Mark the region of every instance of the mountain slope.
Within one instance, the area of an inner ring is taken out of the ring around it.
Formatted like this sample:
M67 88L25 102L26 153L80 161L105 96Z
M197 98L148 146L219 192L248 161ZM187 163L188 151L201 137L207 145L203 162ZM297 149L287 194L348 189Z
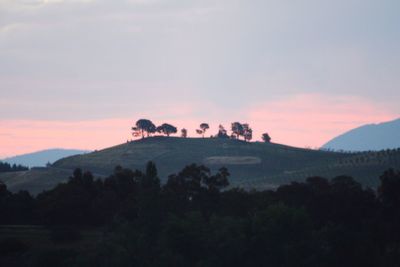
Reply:
M79 150L73 149L49 149L26 154L20 155L14 157L10 157L1 161L13 164L18 164L29 167L41 167L45 166L48 162L52 163L62 158L67 157L73 155L82 154L90 151Z
M328 149L341 150L356 151L360 151L377 150L399 148L400 146L400 119L395 120L378 124L373 124L365 125L349 131L335 138L323 145L323 148Z

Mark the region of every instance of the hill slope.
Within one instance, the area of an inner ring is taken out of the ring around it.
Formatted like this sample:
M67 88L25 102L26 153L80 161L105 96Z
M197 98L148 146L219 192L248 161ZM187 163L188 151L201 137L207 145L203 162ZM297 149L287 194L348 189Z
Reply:
M29 167L45 167L48 162L52 163L62 158L67 157L72 155L83 154L90 151L79 150L73 149L47 149L49 150L44 150L26 154L20 155L14 157L10 157L1 161L11 164L18 164Z
M193 163L204 164L214 171L226 165L234 177L257 177L281 173L283 170L288 171L321 164L343 157L340 153L307 150L275 144L257 143L247 143L242 141L225 139L179 138L153 137L124 144L88 154L74 156L62 159L54 163L52 167L67 169L72 169L76 167L82 167L97 173L110 174L116 165L134 169L143 169L146 163L151 160L156 163L161 178L165 178L169 175L180 170L186 165Z
M355 129L349 131L333 139L324 145L323 144L323 148L330 149L339 150L360 151L377 150L399 148L400 146L400 119L387 122L378 124L373 124L365 125Z
M352 176L365 185L376 187L379 181L378 176L389 167L400 168L400 150L371 153L339 153L296 148L283 145L262 143L258 142L248 143L236 140L191 138L154 137L119 145L91 153L64 158L55 162L50 168L26 172L14 177L10 174L4 179L4 175L0 177L9 186L11 190L36 188L34 193L40 192L39 188L48 189L57 182L65 181L76 167L91 171L98 176L105 176L111 174L116 165L134 169L144 169L146 163L151 160L156 163L161 181L165 182L168 176L181 170L184 166L193 163L204 164L214 172L225 165L231 174L230 180L232 186L239 186L247 189L254 188L258 189L271 188L293 181L301 181L310 176L320 175L329 178L339 175L347 174ZM16 182L22 178L23 182Z

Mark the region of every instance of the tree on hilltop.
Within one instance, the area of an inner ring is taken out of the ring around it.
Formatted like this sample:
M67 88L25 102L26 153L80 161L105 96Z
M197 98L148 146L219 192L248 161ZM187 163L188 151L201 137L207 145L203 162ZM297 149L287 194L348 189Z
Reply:
M155 125L153 124L151 120L145 119L139 119L136 123L135 125L137 126L133 127L132 128L132 134L135 138L136 137L141 135L143 139L144 137L145 132L149 138L150 134L155 133L156 129Z
M223 127L224 126L220 124L219 126L219 130L217 136L219 138L229 138L229 135L228 137L226 129Z
M250 141L252 138L252 130L249 125L250 124L245 124L241 125L243 126L243 136L245 140L246 141Z
M244 130L243 125L239 122L234 122L231 124L231 128L232 134L236 136L236 139L239 139L241 135L242 137L244 133Z
M204 135L207 130L207 129L211 128L208 126L210 125L206 123L202 123L200 124L200 128L202 131L203 137L204 139Z
M187 138L187 129L183 128L182 130L181 128L181 137L183 138Z
M268 133L263 133L262 136L262 140L267 143L270 143L271 139L271 138Z
M199 127L201 129L196 129L196 133L200 135L202 135L203 139L204 137L204 135L207 130L207 129L211 128L209 126L209 124L205 123L201 123Z
M177 128L174 126L170 124L166 123L162 124L162 125L157 127L156 130L157 132L167 135L169 138L170 134L174 134L177 133Z

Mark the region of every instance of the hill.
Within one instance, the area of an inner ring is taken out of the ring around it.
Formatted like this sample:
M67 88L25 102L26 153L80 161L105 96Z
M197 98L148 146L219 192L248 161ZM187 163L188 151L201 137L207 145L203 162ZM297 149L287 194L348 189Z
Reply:
M165 182L168 176L181 170L184 166L193 163L204 164L214 172L225 165L231 174L230 180L232 186L238 186L248 189L254 188L258 189L271 188L294 181L303 181L306 177L319 175L328 178L344 174L351 175L366 186L376 187L379 182L378 177L385 170L391 167L400 169L400 150L394 150L378 152L354 153L343 153L296 148L284 145L213 138L186 138L164 137L152 137L119 145L102 150L86 154L67 157L56 161L50 168L36 169L18 174L5 176L0 174L0 180L4 180L11 190L28 189L35 193L39 193L43 189L47 189L59 182L67 179L71 175L74 168L79 167L85 170L90 170L98 176L110 175L117 164L127 168L143 170L146 163L151 160L156 163L161 181Z
M1 161L11 164L21 165L29 167L44 167L48 163L52 163L62 158L67 157L72 155L83 154L90 151L71 149L47 149L49 150L44 150L26 154L16 156L7 158Z
M395 120L378 124L373 124L365 125L349 131L335 138L323 145L323 148L328 149L338 150L361 151L390 149L399 148L400 146L400 119Z

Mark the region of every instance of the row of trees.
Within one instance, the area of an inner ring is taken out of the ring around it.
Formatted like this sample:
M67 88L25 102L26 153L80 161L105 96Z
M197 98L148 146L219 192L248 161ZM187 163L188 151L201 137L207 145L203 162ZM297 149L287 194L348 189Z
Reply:
M177 128L171 124L165 123L159 126L156 126L151 120L145 119L141 119L136 122L136 126L132 128L132 135L135 137L142 136L140 137L144 138L146 133L147 137L148 137L157 132L157 133L161 133L166 135L169 136L169 135L177 133Z
M3 172L9 172L24 171L29 170L29 168L25 166L13 164L12 165L6 162L1 162L0 160L0 173Z
M190 202L202 203L204 212L212 206L212 198L208 201L206 195L218 195L221 190L229 185L228 178L230 174L226 168L222 168L213 175L207 167L194 164L188 165L179 172L169 176L167 182L162 186L154 163L148 162L144 171L127 169L120 166L116 166L113 173L104 179L95 179L91 172L77 168L69 178L68 182L58 184L54 189L40 193L36 198L26 191L15 193L9 192L6 185L0 181L0 225L17 224L63 225L98 226L112 223L116 216L121 216L130 220L141 217L146 217L154 204L152 202L162 194L165 206L157 211L165 215L164 212L172 211L180 213L186 212L190 207Z
M60 231L53 240L72 243L67 246L63 244L46 247L40 243L41 250L22 245L33 241L31 232L24 240L10 240L0 235L0 266L210 266L279 266L283 267L316 266L336 267L373 266L398 267L400 262L400 173L389 169L380 178L381 183L377 192L364 187L349 176L339 176L330 180L319 177L311 177L303 181L280 186L276 191L246 191L236 188L227 189L229 173L225 167L212 174L207 167L193 164L185 167L179 172L169 176L165 183L161 184L155 165L150 162L144 171L126 169L118 166L110 176L104 179L95 179L91 173L76 169L69 181L33 197L27 192L12 193L0 182L0 224L43 224L55 229L59 227L69 227L60 238ZM93 240L93 245L86 243L74 243L79 236L71 230L104 229L101 240Z
M132 134L135 138L141 136L142 138L151 136L152 134L159 133L169 136L177 133L177 128L171 124L165 123L157 127L151 120L145 119L139 119L136 123L134 127L132 127ZM253 138L253 131L248 123L233 122L231 125L231 135L228 135L227 131L223 125L219 125L219 129L217 134L211 137L223 138L240 139L241 137L246 141L251 141ZM210 127L208 123L201 123L196 131L197 134L202 135L203 138ZM264 142L269 142L272 140L267 132L261 135ZM183 128L181 131L181 137L186 138L188 133L187 129Z

